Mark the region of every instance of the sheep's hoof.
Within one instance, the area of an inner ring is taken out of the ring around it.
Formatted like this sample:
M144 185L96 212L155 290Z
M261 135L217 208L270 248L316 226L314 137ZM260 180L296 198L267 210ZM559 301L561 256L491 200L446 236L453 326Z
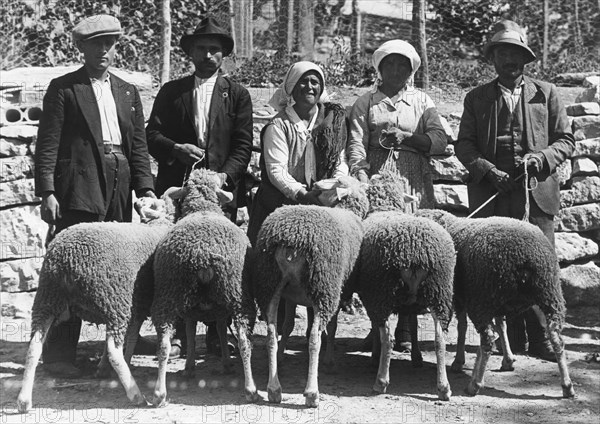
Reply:
M317 408L319 403L319 393L317 390L316 392L306 393L304 393L305 399L305 406L313 408Z
M507 361L503 359L500 371L508 372L509 371L514 371L514 364L515 360L509 360Z
M413 352L415 351L411 352L411 359L412 367L415 368L422 368L423 366L423 360L422 356L420 352Z
M482 388L481 384L473 383L475 382L470 382L468 386L465 389L465 393L470 396L476 396L481 388Z
M271 403L281 403L282 397L282 393L281 388L276 389L278 390L273 390L269 388L268 389L268 401Z
M184 378L191 379L195 377L195 366L188 367L186 366L182 372L182 375Z
M575 396L575 392L572 383L568 384L570 385L560 385L562 386L563 396L565 398L571 398Z
M168 403L166 399L166 393L161 393L155 392L151 402L152 405L157 408L161 407L165 407Z
M382 394L386 393L387 388L389 384L389 381L386 381L377 379L373 387L373 391L378 394Z
M452 393L450 386L449 385L441 388L442 389L438 388L438 398L443 401L449 401L451 397Z
M452 364L451 367L451 371L455 373L460 373L463 371L464 363L465 362L459 362L455 360Z
M24 396L19 395L17 401L17 408L19 413L27 413L32 407L32 402L31 397L27 398Z
M132 404L136 405L137 406L148 406L148 402L144 395L142 393L138 393L134 395L133 399L131 399Z
M252 390L245 390L245 397L248 402L252 403L256 403L261 400L262 400L261 396L257 392L256 388Z

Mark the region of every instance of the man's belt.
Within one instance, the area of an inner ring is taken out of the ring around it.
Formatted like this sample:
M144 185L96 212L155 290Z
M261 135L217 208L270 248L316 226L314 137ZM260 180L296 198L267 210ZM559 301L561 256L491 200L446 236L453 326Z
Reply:
M103 144L104 148L104 153L107 154L114 153L118 153L123 154L123 152L122 145L118 144L106 143L106 142Z

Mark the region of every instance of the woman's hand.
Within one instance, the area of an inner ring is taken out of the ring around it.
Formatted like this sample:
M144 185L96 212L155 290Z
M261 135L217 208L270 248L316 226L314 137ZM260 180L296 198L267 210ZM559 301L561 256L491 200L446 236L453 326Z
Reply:
M393 148L398 148L407 138L412 137L412 133L394 127L390 127L390 128L382 130L381 137L384 141L384 147Z
M300 204L309 205L317 205L322 206L322 204L318 197L321 194L321 190L316 190L306 191L305 189L301 189L296 195L296 199Z

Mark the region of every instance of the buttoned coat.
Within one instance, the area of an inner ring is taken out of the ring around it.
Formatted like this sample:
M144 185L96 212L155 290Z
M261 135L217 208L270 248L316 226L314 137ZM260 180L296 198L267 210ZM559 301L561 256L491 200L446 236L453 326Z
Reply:
M244 87L219 74L216 81L209 110L208 126L206 140L206 156L202 166L217 172L226 173L234 195L234 203L229 205L235 208L238 195L244 190L238 190L244 181L244 177L251 156L253 132L252 119L252 105L249 93ZM193 92L195 85L195 76L191 75L165 84L157 94L146 130L150 154L158 161L157 191L158 195L171 186L181 186L189 167L171 157L174 144L199 144L194 122Z
M537 175L538 185L530 192L541 210L550 215L555 215L559 212L560 200L559 183L556 168L572 155L575 144L566 112L558 95L556 87L552 84L525 77L521 101L524 101L524 134L526 141L526 152L541 152L547 160L543 172ZM497 116L503 100L496 79L469 92L464 99L464 110L461 120L458 138L455 147L456 156L462 162L469 172L468 191L470 209L474 210L496 193L494 185L483 177L491 168L495 167L496 151ZM494 201L479 214L488 217L494 209Z
M75 210L88 212L99 215L99 221L104 219L107 199L103 141L99 109L87 71L82 67L76 71L52 80L43 99L43 111L39 124L35 155L35 192L39 197L45 192L54 192L62 210ZM144 119L142 105L137 88L110 73L111 89L115 102L122 139L122 148L130 167L132 189L140 192L154 188L144 129Z

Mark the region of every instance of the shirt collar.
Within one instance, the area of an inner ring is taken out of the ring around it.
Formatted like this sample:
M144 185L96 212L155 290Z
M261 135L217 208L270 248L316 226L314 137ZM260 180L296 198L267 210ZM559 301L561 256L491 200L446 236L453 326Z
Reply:
M395 106L399 101L402 101L408 105L412 105L412 94L413 88L411 88L411 94L406 86L405 88L399 91L396 95L391 98L387 96L379 89L374 93L373 98L374 103L386 102L391 104Z
M203 84L210 82L215 82L218 76L218 72L217 70L214 74L207 78L201 78L194 74L195 78L195 88L199 87Z
M110 87L111 83L110 73L107 73L106 79L103 80L96 78L89 77L91 83L108 83Z
M308 131L312 129L317 119L319 113L318 106L315 112L311 118L307 127L297 114L293 106L287 106L285 111L293 125L300 131Z
M512 90L503 85L498 79L497 83L498 87L503 91L511 94L516 92L520 91L525 84L525 82L524 78L521 78L521 82L515 86L516 87Z

